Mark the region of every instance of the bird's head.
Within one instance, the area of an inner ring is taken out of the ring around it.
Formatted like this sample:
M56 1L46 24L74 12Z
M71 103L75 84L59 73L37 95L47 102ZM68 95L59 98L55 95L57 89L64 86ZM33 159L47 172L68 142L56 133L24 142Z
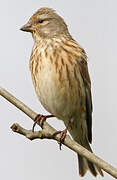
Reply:
M31 32L35 40L35 37L45 38L49 39L50 38L58 37L62 35L66 35L69 36L69 34L67 26L63 19L52 9L50 8L40 8L29 20L27 24L24 25L21 29L22 31Z

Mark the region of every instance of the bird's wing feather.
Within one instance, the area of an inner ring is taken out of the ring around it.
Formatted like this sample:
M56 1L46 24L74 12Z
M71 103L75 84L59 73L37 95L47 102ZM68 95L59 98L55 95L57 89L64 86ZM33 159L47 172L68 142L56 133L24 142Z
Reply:
M91 83L88 71L88 69L87 62L82 56L81 61L79 61L80 70L81 76L82 76L85 88L86 98L86 118L87 122L88 134L88 139L91 144L92 140L92 103L91 88Z

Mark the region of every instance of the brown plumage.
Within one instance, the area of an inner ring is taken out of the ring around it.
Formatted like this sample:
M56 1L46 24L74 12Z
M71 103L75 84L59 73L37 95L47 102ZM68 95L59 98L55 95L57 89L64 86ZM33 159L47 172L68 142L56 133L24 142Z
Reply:
M34 86L38 97L41 103L45 108L50 113L63 121L67 128L69 122L71 122L69 130L68 129L74 140L92 152L90 145L88 144L92 142L92 107L91 88L91 84L87 64L87 57L85 52L81 46L72 38L69 32L66 24L62 18L53 10L49 8L41 8L31 17L26 25L20 29L24 31L31 32L34 40L34 44L32 52L30 59L30 68L32 76ZM88 169L89 169L94 176L96 176L98 172L103 176L101 169L95 165L79 155L79 175L84 176Z

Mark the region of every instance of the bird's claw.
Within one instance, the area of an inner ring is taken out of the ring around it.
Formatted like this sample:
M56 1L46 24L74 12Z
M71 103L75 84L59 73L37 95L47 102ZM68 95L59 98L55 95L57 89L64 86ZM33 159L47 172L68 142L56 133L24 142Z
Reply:
M32 128L32 132L34 132L34 129L37 123L39 123L42 128L43 126L43 125L47 118L50 118L55 116L53 115L44 115L38 114L35 118L34 123Z
M62 143L64 143L64 140L66 136L67 132L67 127L65 130L61 131L57 131L53 134L54 138L57 134L60 134L60 139L58 143L59 143L59 148L61 151Z

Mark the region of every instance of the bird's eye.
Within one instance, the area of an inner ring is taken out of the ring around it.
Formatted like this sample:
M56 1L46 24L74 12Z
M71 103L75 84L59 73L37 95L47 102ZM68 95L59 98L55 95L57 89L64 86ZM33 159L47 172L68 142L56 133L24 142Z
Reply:
M39 23L43 23L44 20L39 20Z

